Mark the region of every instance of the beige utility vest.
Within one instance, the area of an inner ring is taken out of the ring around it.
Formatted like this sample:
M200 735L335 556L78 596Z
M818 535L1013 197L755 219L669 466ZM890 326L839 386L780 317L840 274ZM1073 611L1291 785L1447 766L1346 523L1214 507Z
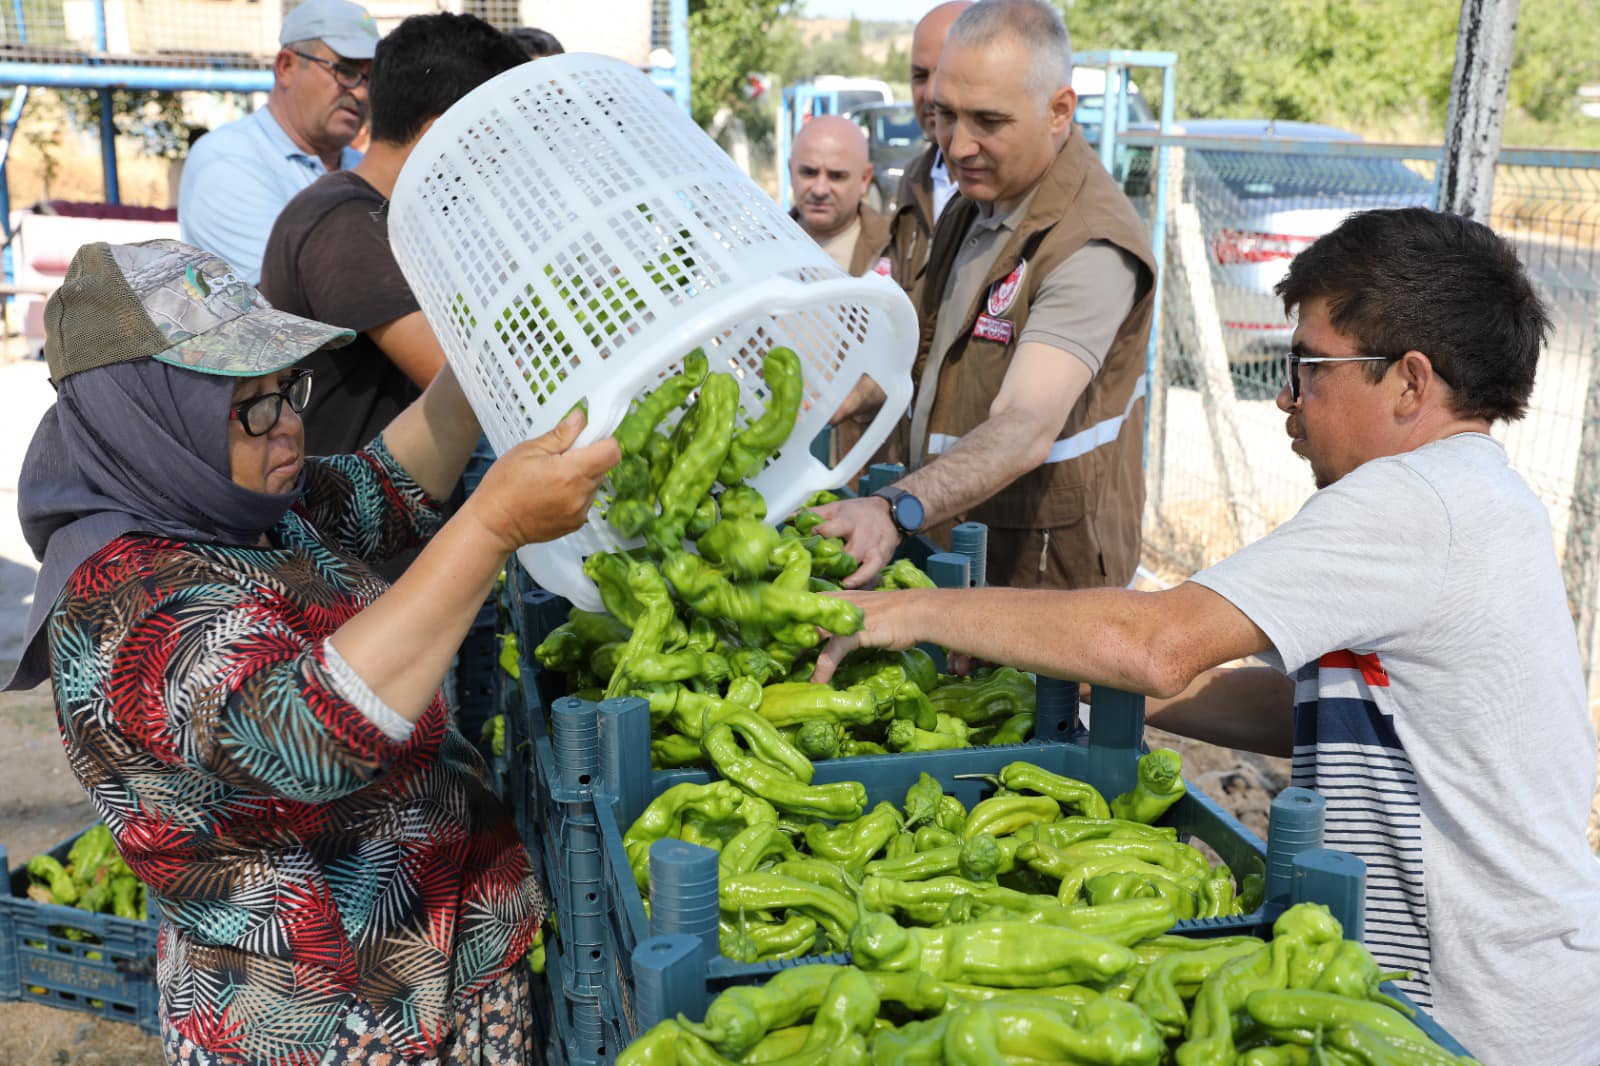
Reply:
M1145 225L1076 126L1042 179L1025 218L998 255L972 307L939 307L959 247L978 212L978 204L959 197L939 219L921 291L920 345L913 375L919 389L936 387L922 453L931 460L988 418L1039 287L1052 271L1091 240L1113 244L1142 264L1133 307L1120 324L1103 365L1072 409L1046 461L963 516L1002 530L1049 530L1054 547L1080 559L1057 584L1124 584L1131 579L1139 561L1141 516L1144 499L1143 456L1146 351L1153 313L1155 265ZM923 379L937 315L962 314L963 327L945 357L936 384ZM991 559L991 573L1005 573L1015 560Z

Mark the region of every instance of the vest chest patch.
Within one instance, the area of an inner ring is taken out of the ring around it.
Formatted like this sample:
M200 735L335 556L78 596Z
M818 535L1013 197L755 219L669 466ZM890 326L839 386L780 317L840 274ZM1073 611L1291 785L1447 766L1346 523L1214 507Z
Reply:
M992 286L987 297L987 312L989 316L999 316L1005 313L1013 303L1019 290L1027 265L1026 260L1022 260L1004 280Z
M977 318L972 333L974 337L1003 344L1009 344L1013 336L1014 324L1008 320L981 313Z

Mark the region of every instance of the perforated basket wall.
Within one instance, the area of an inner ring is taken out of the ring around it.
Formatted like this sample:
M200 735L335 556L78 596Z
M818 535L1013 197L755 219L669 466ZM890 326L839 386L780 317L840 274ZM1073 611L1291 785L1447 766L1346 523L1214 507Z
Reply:
M438 120L414 150L393 191L389 229L396 256L497 454L550 429L576 404L586 400L590 423L581 443L611 432L636 396L679 369L684 355L701 345L715 370L732 371L742 383L741 427L765 410L761 360L773 345L788 345L801 356L806 390L801 415L791 439L753 480L778 519L819 489L840 485L866 462L910 401L916 314L897 284L875 275L851 279L696 126L638 71L606 57L570 53L524 65L483 85ZM526 546L518 556L539 583L584 608L600 609L599 597L580 567L589 553L631 546L604 522L602 498L584 529L554 544ZM856 446L832 470L810 455L809 445L863 373L880 383L889 400Z

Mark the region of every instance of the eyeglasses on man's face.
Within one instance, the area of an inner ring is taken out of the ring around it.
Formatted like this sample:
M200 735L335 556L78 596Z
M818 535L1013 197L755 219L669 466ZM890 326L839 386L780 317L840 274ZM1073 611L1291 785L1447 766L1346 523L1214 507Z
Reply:
M229 419L239 421L248 436L258 437L269 433L278 422L285 402L298 414L304 411L311 395L313 375L311 370L296 370L281 391L262 394L232 405Z
M346 89L357 89L369 79L369 73L344 61L333 61L293 49L289 49L293 54L303 59L323 66L328 69L339 86Z
M1288 358L1288 384L1293 404L1301 400L1300 369L1302 365L1371 361L1393 362L1401 359L1401 355L1388 355L1344 357L1303 356L1292 350Z

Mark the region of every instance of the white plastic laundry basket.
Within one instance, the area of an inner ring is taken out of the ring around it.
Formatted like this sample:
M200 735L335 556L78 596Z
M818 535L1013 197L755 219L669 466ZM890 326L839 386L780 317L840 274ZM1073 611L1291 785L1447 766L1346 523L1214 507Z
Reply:
M805 388L799 423L789 441L751 482L762 492L776 521L818 489L838 486L867 461L909 403L917 326L911 303L895 283L877 275L851 279L643 74L613 58L569 53L525 64L478 88L437 121L411 154L391 198L389 232L396 257L497 453L549 430L579 401L587 401L589 424L582 443L612 431L637 395L680 369L684 355L702 345L714 370L733 371L741 380L741 425L760 416L767 396L759 372L763 355L774 345L789 345L801 356ZM599 595L581 569L587 554L633 546L605 523L601 500L583 529L555 543L524 547L518 557L540 584L585 608L600 609ZM810 455L809 445L863 373L877 381L889 399L855 447L832 469Z

